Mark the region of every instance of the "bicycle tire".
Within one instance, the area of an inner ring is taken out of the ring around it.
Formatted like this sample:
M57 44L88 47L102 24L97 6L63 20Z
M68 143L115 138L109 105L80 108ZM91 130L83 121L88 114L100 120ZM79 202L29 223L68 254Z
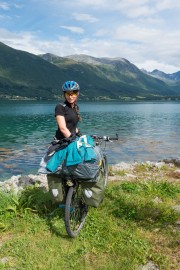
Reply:
M66 230L69 236L73 238L77 236L82 228L84 224L85 220L88 210L88 206L83 203L82 198L82 190L80 185L78 183L77 185L70 187L69 188L66 199L65 214L65 224Z

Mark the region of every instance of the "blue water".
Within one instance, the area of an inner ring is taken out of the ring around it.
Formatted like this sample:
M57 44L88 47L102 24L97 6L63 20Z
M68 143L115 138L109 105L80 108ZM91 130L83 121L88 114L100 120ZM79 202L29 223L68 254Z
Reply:
M157 161L166 158L176 157L180 156L180 102L137 102L131 103L109 102L104 103L98 102L92 102L82 103L79 103L82 118L82 122L78 125L83 134L92 134L114 136L117 132L120 138L118 142L108 143L106 146L106 152L108 156L109 163L114 164L122 161L126 162L139 161ZM0 180L7 179L13 175L33 173L37 172L40 160L44 154L49 142L52 140L56 129L56 124L54 114L54 108L57 102L17 101L0 101L0 171L1 175Z

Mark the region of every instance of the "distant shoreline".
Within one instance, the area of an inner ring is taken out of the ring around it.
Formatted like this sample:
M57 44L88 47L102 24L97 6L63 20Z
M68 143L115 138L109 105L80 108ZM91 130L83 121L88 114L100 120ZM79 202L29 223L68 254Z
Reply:
M118 99L114 99L105 97L103 97L87 98L81 99L81 97L79 98L79 102L147 102L152 101L163 102L180 101L180 97L173 97L169 96L171 97L152 98L148 97L123 97ZM60 97L50 99L46 99L39 97L30 97L12 96L13 97L8 96L4 96L0 95L0 100L15 101L53 101L57 101L57 100L61 101L64 100Z

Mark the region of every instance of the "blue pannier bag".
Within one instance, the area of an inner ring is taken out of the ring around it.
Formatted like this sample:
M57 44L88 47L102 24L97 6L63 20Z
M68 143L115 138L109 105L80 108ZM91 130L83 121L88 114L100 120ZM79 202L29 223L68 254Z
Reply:
M84 161L78 164L74 165L66 166L64 162L64 164L62 164L62 169L61 173L68 175L74 179L81 181L97 182L98 177L100 170L100 166L102 162L103 156L102 152L99 146L94 146L92 149L93 152L94 150L95 156L96 158L91 161Z
M100 170L100 166L102 162L103 156L102 151L99 146L96 146L92 137L88 135L83 135L80 137L76 138L76 140L72 142L65 148L56 152L49 160L46 165L46 169L47 173L61 174L63 176L68 176L74 179L81 181L89 181L96 182Z

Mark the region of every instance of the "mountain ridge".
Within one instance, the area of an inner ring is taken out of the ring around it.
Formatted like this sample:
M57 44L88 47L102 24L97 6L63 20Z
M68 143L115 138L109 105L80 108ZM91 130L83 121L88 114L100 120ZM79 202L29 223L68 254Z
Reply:
M148 74L153 75L151 76L157 77L163 80L163 79L168 80L175 81L179 81L180 79L180 71L178 71L174 73L166 73L161 71L157 69L153 70L152 72L148 72Z
M176 79L176 83L170 85L163 80L144 73L128 60L124 58L110 58L106 57L100 58L84 55L75 55L63 57L48 53L38 56L27 52L14 49L0 42L0 98L11 98L15 97L41 99L62 99L61 84L67 80L76 80L80 85L82 90L80 96L80 100L115 100L138 99L148 99L179 98L180 88L180 81Z

